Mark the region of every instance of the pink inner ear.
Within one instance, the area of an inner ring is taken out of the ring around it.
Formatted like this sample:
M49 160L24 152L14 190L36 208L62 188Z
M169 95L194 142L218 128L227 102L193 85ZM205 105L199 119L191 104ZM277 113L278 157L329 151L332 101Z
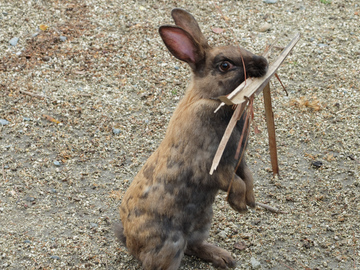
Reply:
M183 61L195 63L195 54L196 48L194 42L184 31L177 29L172 29L168 31L165 31L164 36L164 41L170 50L174 55L176 57Z

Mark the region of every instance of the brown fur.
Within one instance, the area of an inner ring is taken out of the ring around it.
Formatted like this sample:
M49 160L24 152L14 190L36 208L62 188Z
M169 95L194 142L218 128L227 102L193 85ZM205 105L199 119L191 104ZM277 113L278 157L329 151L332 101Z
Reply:
M169 123L165 137L158 148L150 157L134 179L122 200L120 208L120 215L123 225L118 226L117 234L125 243L130 252L141 261L144 269L149 270L178 269L184 254L195 255L221 268L234 267L235 263L229 252L206 242L212 219L212 205L218 190L227 191L238 161L234 159L236 148L242 132L244 117L239 121L231 136L217 170L211 176L209 173L212 161L220 141L233 112L231 106L224 106L219 112L213 113L220 102L212 98L229 93L244 80L243 58L248 77L256 77L264 75L267 69L267 60L236 46L210 47L195 20L189 13L181 9L173 9L172 14L177 26L163 26L158 30L167 47L173 55L189 64L193 72L193 77L184 97L180 102ZM229 197L229 203L236 211L243 212L248 206L255 207L252 175L243 159L236 173ZM230 64L231 68L224 71L225 63ZM243 144L243 151L247 147Z

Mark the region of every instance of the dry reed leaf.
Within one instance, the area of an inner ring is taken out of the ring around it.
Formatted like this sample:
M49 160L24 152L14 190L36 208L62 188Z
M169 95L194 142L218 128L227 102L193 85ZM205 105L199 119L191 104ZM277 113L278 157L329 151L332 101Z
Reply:
M233 91L227 96L220 96L219 99L223 102L218 106L220 107L226 104L228 105L239 104L245 102L251 95L256 94L262 91L264 87L268 84L271 78L276 72L277 70L291 51L296 44L300 38L300 34L298 32L294 37L288 45L282 52L275 61L270 64L267 73L263 77L257 78L249 78L241 84Z
M48 29L48 26L44 24L41 24L39 27L40 30L45 31Z
M326 156L326 160L330 162L331 161L335 160L335 158L333 154L329 154Z
M245 250L247 246L246 245L244 242L238 242L234 244L234 248L240 250Z
M218 97L222 102L214 113L216 113L223 105L242 105L241 108L237 107L225 131L216 153L209 173L212 175L219 163L229 138L238 119L239 119L237 114L241 109L241 113L245 108L250 98L255 94L257 94L265 88L267 89L264 93L264 101L267 108L266 111L267 125L269 137L270 154L273 174L279 174L276 144L274 118L271 105L271 101L269 81L296 44L300 38L300 34L298 32L291 41L274 62L270 64L267 72L262 78L248 78L227 96L222 96ZM264 55L268 55L272 46L264 51ZM240 140L239 145L243 144Z
M47 120L54 123L58 124L61 123L61 122L52 117L48 115L45 115L44 113L43 117Z
M290 101L290 105L293 106L297 107L301 109L305 109L308 108L313 110L314 111L320 111L322 108L322 106L320 102L317 98L316 96L310 97L311 98L303 96L298 99L293 99Z
M279 174L278 160L277 156L276 135L274 120L274 115L273 115L271 99L270 86L268 83L263 90L264 101L265 109L265 113L267 125L269 142L269 147L271 162L273 175Z
M211 176L216 169L219 163L222 156L224 150L234 128L237 122L241 116L246 107L246 103L244 103L240 105L242 106L237 106L233 114L232 118L231 118L222 138L222 139L219 144L219 146L213 160L212 166L210 170L210 174Z
M116 200L121 200L122 196L123 196L123 192L120 190L112 190L108 196L111 198L115 199Z

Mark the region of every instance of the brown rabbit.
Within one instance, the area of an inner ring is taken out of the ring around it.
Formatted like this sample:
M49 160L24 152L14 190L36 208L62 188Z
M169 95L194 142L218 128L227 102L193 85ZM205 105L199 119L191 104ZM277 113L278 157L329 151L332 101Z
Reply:
M194 255L211 262L217 267L226 268L235 266L235 262L230 253L223 249L206 242L211 224L212 216L212 205L218 190L227 191L238 161L233 158L243 129L244 117L239 121L229 140L217 170L211 176L209 172L215 153L233 112L232 106L224 106L216 114L214 111L220 103L215 97L228 94L244 80L244 65L248 77L260 77L266 73L268 65L266 59L237 46L210 47L193 16L184 10L176 8L171 12L176 26L167 25L159 27L159 32L166 46L175 57L188 63L192 70L193 77L184 97L180 102L171 119L164 139L158 148L150 157L134 179L122 200L120 211L122 224L117 229L117 236L124 242L131 253L139 259L146 270L173 270L178 269L184 254ZM237 171L229 194L228 201L232 208L239 212L246 211L247 205L254 208L253 177L243 158Z

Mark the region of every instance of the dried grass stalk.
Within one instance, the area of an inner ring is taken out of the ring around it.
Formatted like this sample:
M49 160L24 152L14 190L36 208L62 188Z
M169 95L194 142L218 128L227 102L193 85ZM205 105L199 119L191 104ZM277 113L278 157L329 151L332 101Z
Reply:
M216 169L219 163L227 143L235 126L237 122L240 118L245 109L246 105L246 103L244 103L239 106L237 106L233 114L232 118L231 118L223 136L213 160L212 166L210 172L211 176Z
M269 142L269 147L271 160L273 175L279 174L279 171L277 155L276 139L275 130L274 117L273 115L271 99L270 86L268 83L263 90L265 113L267 126Z

